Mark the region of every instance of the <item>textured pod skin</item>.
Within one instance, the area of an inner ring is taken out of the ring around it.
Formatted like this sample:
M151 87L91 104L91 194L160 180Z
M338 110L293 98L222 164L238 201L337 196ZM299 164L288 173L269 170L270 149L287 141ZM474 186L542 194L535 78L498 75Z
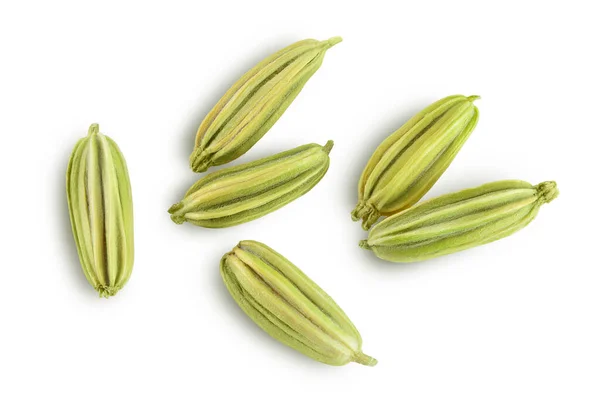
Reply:
M396 262L411 262L424 260L456 252L491 242L510 235L528 225L536 216L542 204L552 201L558 194L556 183L551 181L541 183L535 186L523 181L509 180L495 182L431 199L385 219L376 225L369 233L368 239L360 242L360 247L372 250L380 259Z
M330 141L324 146L313 144L305 145L252 162L225 169L209 174L198 181L188 190L183 199L168 210L173 221L180 224L186 221L193 224L209 228L222 228L236 225L256 219L280 208L308 192L322 179L329 167L329 154L334 142Z
M131 275L134 259L132 195L127 167L124 158L115 142L100 132L97 123L89 127L88 136L78 141L72 153L66 175L66 187L71 224L82 269L89 283L97 290L101 297L114 296L125 284Z
M307 81L319 68L328 49L342 40L339 36L325 41L310 39L297 42L268 57L246 73L230 88L203 120L197 132L194 150L190 158L190 167L194 172L205 172L210 166L221 165L238 158L251 148L275 123L299 93Z
M448 167L475 127L478 120L478 109L472 104L479 96L471 96L453 95L437 101L417 114L380 144L368 162L363 172L358 185L359 202L351 214L353 221L363 220L362 227L366 230L382 216L392 215L417 203L435 183Z
M323 290L287 259L262 243L251 241L242 241L230 252L224 255L220 264L220 271L225 285L236 302L251 319L272 337L302 353L318 361L331 365L338 366L353 362L373 366L377 363L375 359L362 353L362 340L358 331L343 311Z

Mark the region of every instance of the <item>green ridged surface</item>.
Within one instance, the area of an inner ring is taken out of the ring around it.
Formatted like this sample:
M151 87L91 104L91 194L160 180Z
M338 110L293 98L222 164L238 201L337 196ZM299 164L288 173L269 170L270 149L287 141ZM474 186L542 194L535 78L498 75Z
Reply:
M206 171L210 166L222 165L239 157L247 151L270 129L296 97L310 78L320 67L328 49L342 40L339 36L323 41L309 39L297 42L266 58L241 77L225 94L203 120L197 132L194 150L190 157L190 168L196 172Z
M302 353L320 362L337 366L355 362L371 366L377 363L375 359L362 353L362 340L360 334L350 320L337 304L323 290L287 259L264 244L253 241L242 241L230 252L223 256L220 266L221 275L226 286L233 298L249 317L272 337Z
M491 242L510 235L528 225L537 216L540 206L551 201L559 195L555 182L550 181L534 186L524 181L508 180L495 182L435 198L412 207L395 215L388 217L373 227L366 240L361 241L360 246L373 251L381 259L396 262L411 262L424 260L460 251Z
M99 293L101 297L108 297L117 293L127 282L132 272L134 256L133 231L133 211L131 189L127 167L124 158L115 142L99 132L98 124L94 124L89 128L88 136L78 141L71 155L66 176L66 186L70 219L82 269L88 281Z
M172 220L178 224L186 222L209 228L222 228L240 224L259 218L280 208L308 192L322 179L329 167L329 153L334 143L330 141L324 146L309 144L252 162L225 169L209 174L198 181L191 187L180 202L172 206L169 210Z
M354 221L363 219L363 227L366 231L382 216L392 215L417 203L435 183L448 167L470 135L477 123L479 113L473 102L478 96L453 95L437 101L414 116L405 124L381 143L368 162L361 176L358 187L359 201L351 216Z

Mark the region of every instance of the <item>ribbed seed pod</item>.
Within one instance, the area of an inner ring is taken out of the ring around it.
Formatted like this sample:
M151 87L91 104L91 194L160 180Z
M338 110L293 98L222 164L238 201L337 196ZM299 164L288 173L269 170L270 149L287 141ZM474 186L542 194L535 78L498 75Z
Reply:
M228 290L236 302L251 319L272 337L302 353L318 361L331 365L339 366L352 362L373 366L377 363L375 359L362 353L362 340L358 331L340 307L315 283L287 259L262 243L251 241L242 241L230 252L223 256L220 266L221 275Z
M371 250L381 259L397 262L411 262L424 260L456 252L491 242L510 235L528 225L536 216L542 204L552 201L558 194L556 183L551 181L541 183L536 186L517 180L507 180L488 184L431 199L385 219L379 223L369 232L368 239L360 242L360 247Z
M71 224L82 268L89 283L97 290L101 297L108 297L116 294L127 282L132 272L134 257L132 196L128 172L125 160L116 143L108 137L100 133L98 124L94 124L89 127L88 136L78 141L72 153L66 175L66 187Z
M325 41L310 39L297 42L268 57L243 75L225 94L203 120L197 132L194 150L190 158L190 168L196 172L204 172L211 166L224 164L238 158L251 148L275 123L299 93L307 81L319 68L328 49L342 40L339 36Z
M456 95L447 97L432 104L414 116L405 124L381 143L365 167L358 185L359 203L351 214L354 221L363 220L362 227L366 230L382 216L392 215L417 203L435 183L448 167L475 127L478 120L478 110L472 103L479 96L469 96Z
M334 143L330 141L324 146L313 144L305 145L252 162L225 169L209 174L198 181L188 190L183 199L168 210L173 221L180 224L186 221L193 224L209 228L222 228L236 225L256 219L280 208L308 192L322 179L329 167L329 153Z

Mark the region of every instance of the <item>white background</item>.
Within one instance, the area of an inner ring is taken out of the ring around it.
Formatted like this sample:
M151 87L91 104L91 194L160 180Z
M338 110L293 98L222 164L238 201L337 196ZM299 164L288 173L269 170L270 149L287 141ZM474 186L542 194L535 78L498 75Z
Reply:
M598 163L599 103L598 23L593 1L457 1L365 2L285 1L189 2L57 1L2 1L0 8L0 164L1 178L0 399L31 399L366 398L379 399L600 399L600 380ZM374 148L413 114L441 97L454 94L479 94L480 123L456 159L427 197L502 179L556 180L562 195L544 208L529 227L509 238L476 249L418 264L404 265L383 262L356 245L366 234L348 216L356 203L356 180ZM172 223L166 211L198 177L187 167L196 128L210 108L240 75L270 53L303 38L327 39L340 34L345 40L328 51L323 64L282 118L259 143L233 165L308 143L335 140L330 171L312 191L279 211L241 226L216 231ZM262 241L288 257L334 297L358 327L364 339L364 351L380 360L374 369L354 364L336 368L318 363L277 343L253 324L233 303L219 277L218 260L242 238ZM134 193L136 259L132 279L115 298L99 299L81 271L70 230L63 177L72 147L94 121L120 145L128 163Z

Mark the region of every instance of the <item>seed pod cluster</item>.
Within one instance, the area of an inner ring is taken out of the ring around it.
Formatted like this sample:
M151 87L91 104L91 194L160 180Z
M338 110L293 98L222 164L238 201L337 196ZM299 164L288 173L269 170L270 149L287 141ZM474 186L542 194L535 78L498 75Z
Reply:
M367 230L382 216L388 216L403 210L417 203L434 184L448 167L475 127L478 120L478 111L472 102L479 97L456 95L439 100L418 113L399 129L382 142L368 162L363 172L358 185L359 202L351 214L353 221L363 219L362 228Z
M221 275L226 286L231 295L240 307L254 322L275 339L316 360L331 365L338 366L353 362L373 366L377 363L375 359L362 353L362 339L358 331L348 317L329 295L286 258L264 244L253 241L242 241L230 252L223 256L220 266Z
M210 166L225 164L241 156L253 146L274 124L297 96L311 76L318 70L328 49L342 40L339 36L321 42L313 39L303 40L293 44L268 57L243 75L225 94L203 120L197 132L194 150L190 157L190 167L194 172L205 172Z
M329 167L329 153L333 145L331 140L324 146L309 144L252 162L211 173L197 181L188 191L180 202L168 209L173 221L180 224L186 221L193 224L209 228L222 228L236 225L256 219L280 208L308 192L322 179Z
M97 290L101 297L114 296L127 282L132 272L134 257L132 196L128 172L125 160L116 143L108 137L100 133L98 124L93 124L89 129L88 136L78 141L71 155L66 175L66 187L69 211L73 234L75 240L82 269L89 283Z
M414 262L456 252L491 242L510 235L528 225L536 216L542 204L551 202L558 194L556 183L551 181L541 183L535 186L523 181L508 180L490 183L477 187L441 196L419 204L385 219L379 223L369 232L368 239L360 242L361 247L372 251L381 259L396 262Z

